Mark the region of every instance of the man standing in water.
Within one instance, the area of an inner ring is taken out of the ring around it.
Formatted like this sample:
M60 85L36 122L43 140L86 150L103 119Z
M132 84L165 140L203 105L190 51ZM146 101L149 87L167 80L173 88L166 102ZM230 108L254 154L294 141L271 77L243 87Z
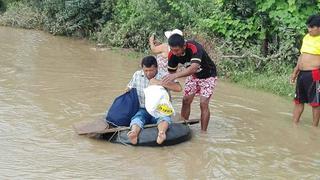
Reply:
M145 106L145 95L143 89L147 88L149 84L150 85L160 85L166 88L166 89L178 92L182 89L179 83L171 81L164 84L161 80L165 75L163 71L158 71L158 67L156 58L152 56L148 56L143 58L141 64L142 70L136 71L128 85L128 88L136 88L139 100L140 106L138 112L131 118L130 129L131 129L127 134L132 144L137 144L139 134L145 123L146 124L158 124L158 131L157 144L161 144L165 141L166 137L166 132L170 123L172 122L171 116L167 116L159 118L154 118L146 111Z
M181 77L187 77L185 84L185 86L182 107L181 112L181 116L185 119L189 119L191 107L191 104L195 96L196 95L200 95L201 123L201 131L207 131L207 127L210 119L209 102L214 90L216 83L217 78L216 67L214 63L200 44L194 41L185 41L183 37L178 34L174 34L168 39L168 43L171 49L168 56L168 71L172 73L168 75L163 79L163 83L169 82ZM183 65L187 68L177 73L178 64L185 64Z
M293 112L293 123L298 124L302 113L304 109L304 103L308 103L312 106L313 120L313 126L318 126L319 122L320 114L320 87L319 83L320 77L320 15L313 15L308 18L307 23L308 32L303 39L301 50L300 49L301 54L299 58L296 66L291 76L291 83L293 83L297 80L296 86L295 99L294 97L295 104Z

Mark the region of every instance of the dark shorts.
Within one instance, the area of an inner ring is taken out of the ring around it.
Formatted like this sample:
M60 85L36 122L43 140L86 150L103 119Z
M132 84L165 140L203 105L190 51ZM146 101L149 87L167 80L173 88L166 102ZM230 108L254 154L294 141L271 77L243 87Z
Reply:
M308 103L312 106L320 106L320 87L319 83L320 77L320 70L318 69L316 70L304 71L300 71L298 76L297 79L295 96L294 100L296 104L304 103Z

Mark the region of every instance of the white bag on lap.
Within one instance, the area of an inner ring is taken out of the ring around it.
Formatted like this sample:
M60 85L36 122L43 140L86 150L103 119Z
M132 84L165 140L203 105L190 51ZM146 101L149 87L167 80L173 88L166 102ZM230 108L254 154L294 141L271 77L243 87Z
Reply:
M173 107L170 101L170 97L167 91L164 87L157 85L152 85L144 89L145 97L145 107L148 113L154 117L156 118L173 115L175 114Z

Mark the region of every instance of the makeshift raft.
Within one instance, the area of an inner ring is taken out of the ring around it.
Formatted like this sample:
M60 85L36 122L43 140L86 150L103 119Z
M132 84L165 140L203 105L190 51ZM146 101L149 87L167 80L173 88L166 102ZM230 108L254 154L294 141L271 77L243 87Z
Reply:
M191 139L192 132L189 125L199 123L199 119L192 119L190 120L183 120L177 121L169 125L166 135L167 137L165 141L160 145L156 143L156 139L158 134L157 124L151 124L145 125L143 130L139 134L137 146L168 146L177 144ZM84 135L89 135L88 136L109 141L113 143L119 143L132 145L130 141L127 136L127 134L131 129L128 127L112 127L107 123L106 123L104 119L100 119L102 120L97 120L93 122L78 123L73 126L78 135Z

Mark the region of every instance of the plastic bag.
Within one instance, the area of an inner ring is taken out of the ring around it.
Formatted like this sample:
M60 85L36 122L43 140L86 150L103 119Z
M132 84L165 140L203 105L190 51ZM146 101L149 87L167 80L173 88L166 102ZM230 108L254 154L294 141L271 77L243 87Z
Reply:
M157 118L166 116L170 116L175 114L175 112L172 105L170 101L170 97L167 91L164 87L157 85L152 85L144 89L145 97L145 107L148 113L154 117Z
M129 126L131 121L131 118L136 114L139 109L140 104L139 103L137 92L136 88L132 88L131 90L123 94L115 99L108 112L107 113L106 120L107 122L117 126Z

